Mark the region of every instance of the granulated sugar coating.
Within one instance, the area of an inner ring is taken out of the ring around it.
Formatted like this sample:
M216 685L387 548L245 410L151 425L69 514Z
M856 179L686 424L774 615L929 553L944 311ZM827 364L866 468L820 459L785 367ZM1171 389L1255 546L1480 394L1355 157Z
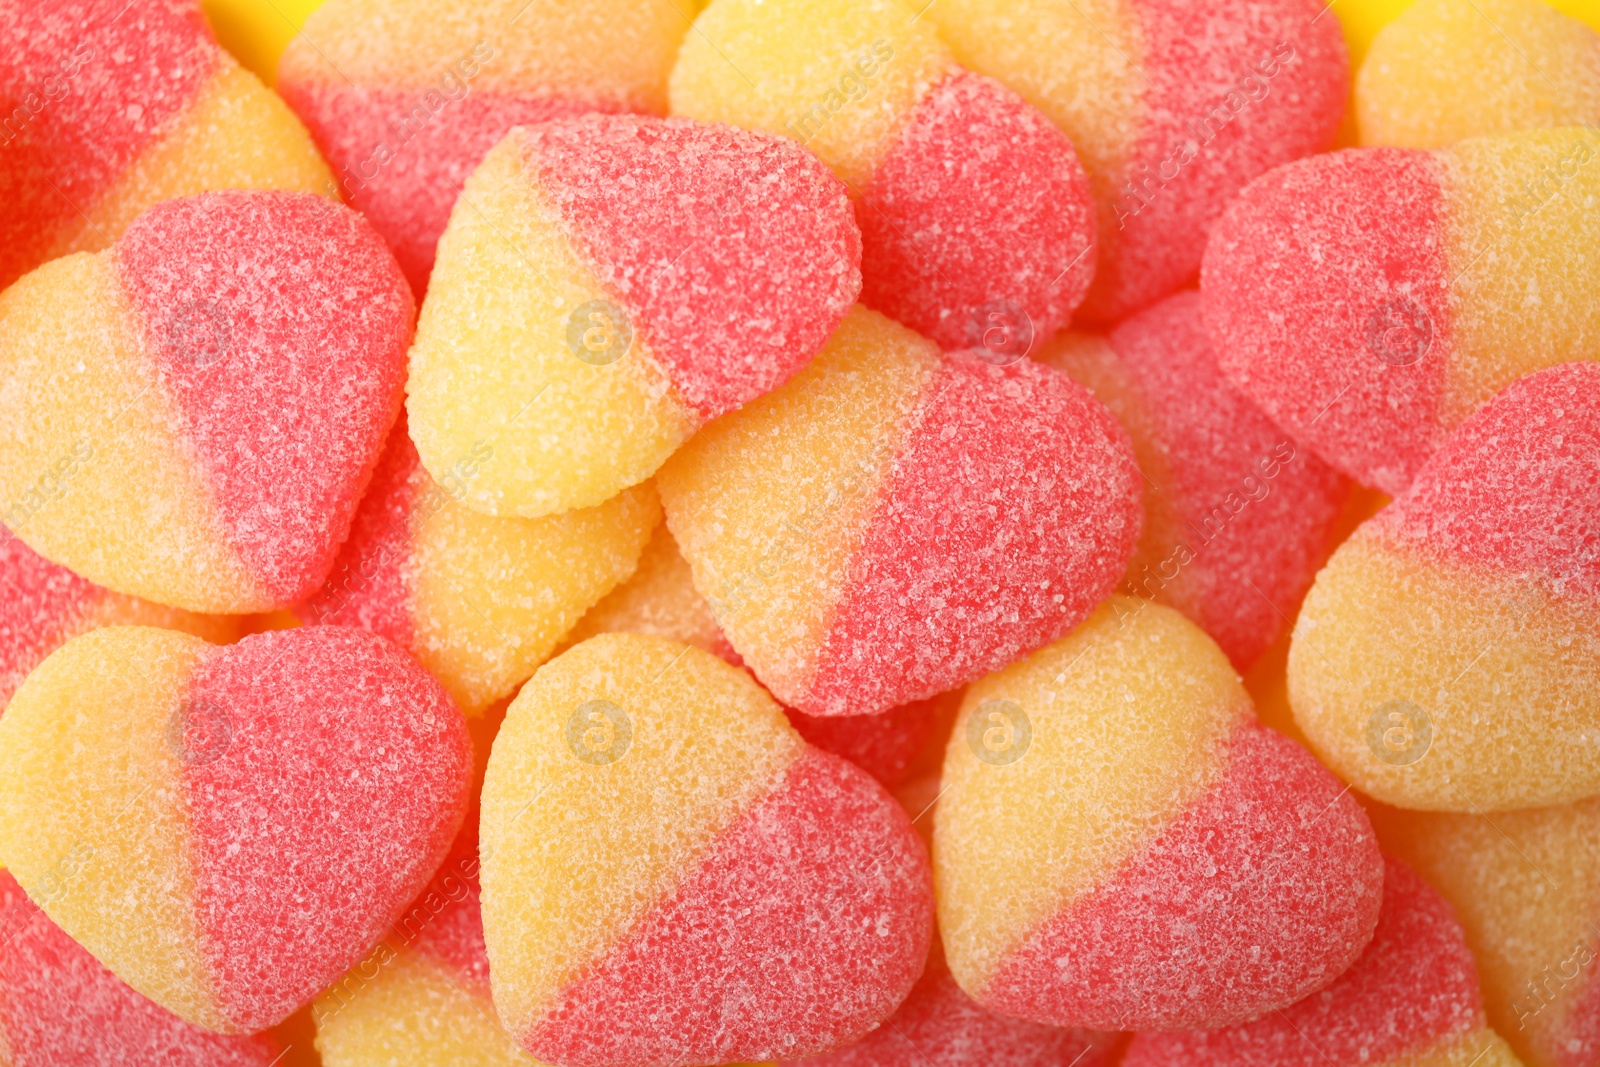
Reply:
M1478 965L1489 1023L1504 1036L1527 1067L1572 1067L1593 1062L1600 1051L1600 992L1593 965L1600 946L1600 799L1590 799L1572 805L1488 815L1408 812L1377 805L1368 806L1382 845L1421 873L1452 904Z
M1450 907L1431 886L1394 858L1385 858L1381 913L1371 944L1351 968L1320 992L1258 1021L1209 1032L1135 1035L1122 1067L1166 1067L1175 1063L1201 1067L1521 1067L1504 1040L1488 1027L1473 959Z
M1320 756L1358 789L1385 802L1426 810L1492 812L1575 801L1600 789L1600 547L1595 510L1600 506L1600 365L1575 362L1546 370L1510 385L1462 426L1419 473L1410 490L1361 528L1335 553L1305 601L1290 652L1287 679L1296 721Z
M1561 361L1600 359L1600 307L1590 296L1600 274L1600 216L1591 207L1600 190L1600 169L1585 165L1600 153L1600 132L1566 127L1475 139L1435 152L1370 149L1344 151L1295 163L1264 176L1235 201L1211 233L1202 286L1211 341L1226 374L1287 431L1357 481L1397 495L1454 428L1506 384Z
M963 355L941 357L932 343L868 310L856 309L811 366L784 389L705 430L669 463L658 480L670 527L724 631L755 675L784 703L812 715L868 714L950 690L1058 637L1083 618L1123 572L1139 532L1139 475L1125 434L1106 410L1070 379L1027 359L998 368Z
M656 529L633 577L595 606L565 639L571 645L600 633L631 633L662 637L690 644L740 667L744 663L720 629L708 603L694 588L690 569L665 525ZM815 717L785 707L787 719L810 744L851 761L892 789L904 781L931 745L939 721L949 722L961 694L951 693L902 705L877 714Z
M1362 952L1378 916L1382 866L1368 820L1347 791L1300 746L1256 724L1248 696L1216 644L1174 610L1119 596L1102 606L1070 636L971 686L945 756L942 795L934 816L941 931L952 971L965 990L989 1010L1053 1025L1116 1029L1171 1029L1228 1025L1284 1007L1326 985Z
M902 810L873 779L839 758L811 749L785 721L777 704L739 670L694 647L638 635L600 635L543 666L512 704L490 760L483 796L484 920L496 1008L503 1023L533 1056L566 1064L660 1065L808 1055L851 1043L888 1017L913 985L928 949L933 906L926 854Z
M867 772L891 790L905 781L916 758L928 744L940 705L950 697L945 695L898 706L877 714L816 717L785 708L789 721L808 743L844 758Z
M338 174L338 188L384 235L419 294L425 286L438 241L466 177L510 128L590 112L666 113L666 80L689 20L674 0L605 0L574 5L556 0L500 0L444 5L422 1L334 0L314 10L279 62L277 89L304 120Z
M1095 216L1088 181L1069 141L1044 116L994 80L965 72L946 77L921 98L859 198L855 211L863 234L863 302L922 332L946 349L977 348L996 358L1015 358L1066 324L1087 291L1095 269Z
M304 193L225 191L165 202L143 215L110 251L55 260L0 294L0 497L14 502L11 529L41 555L111 589L190 610L235 613L270 610L310 595L327 575L399 406L413 307L403 279L376 232L351 210Z
M957 68L929 24L898 0L715 0L697 20L672 75L673 113L757 129L795 139L817 154L849 185L864 243L862 301L952 349L990 343L1000 357L1014 358L1064 324L1083 298L1094 272L1094 216L1088 182L1071 143L1046 118L1001 84Z
M1538 0L1418 0L1375 36L1355 80L1355 108L1362 144L1424 149L1440 148L1468 138L1546 127L1593 125L1600 121L1600 34Z
M267 187L322 192L330 176L305 131L282 102L215 44L199 4L193 0L140 0L113 6L78 0L45 3L28 0L0 8L0 100L6 101L5 167L0 169L0 290L42 262L75 251L93 251L107 247L140 212L157 202L210 189Z
M65 641L98 626L123 624L156 626L188 632L215 644L232 643L241 633L238 618L200 615L108 591L37 555L15 536L0 528L0 710L32 669Z
M544 1067L518 1048L497 1020L491 994L488 959L482 929L479 891L474 877L448 873L436 880L373 954L320 996L313 1010L317 1026L316 1046L323 1067L372 1067L376 1064L426 1063L468 1067ZM476 859L461 864L476 871Z
M9 1067L269 1067L280 1059L278 1043L269 1036L222 1036L185 1023L128 987L51 921L26 895L10 874L0 870L0 1041Z
M458 502L480 469L497 461L487 445L439 485L421 466L402 419L391 433L388 447L327 583L295 612L304 622L363 626L409 651L436 676L468 715L477 715L525 681L589 607L631 574L653 528L660 523L659 501L649 484L628 489L600 505L536 519L487 516Z
M1182 287L1198 270L1208 230L1231 198L1252 179L1275 166L1323 150L1332 140L1344 110L1349 75L1343 36L1319 0L1258 0L1220 5L1184 0L1022 0L1000 4L984 0L940 0L925 10L962 63L1009 86L1063 129L1084 161L1098 207L1100 260L1093 286L1079 314L1084 322L1111 323Z
M128 984L185 1020L224 1033L248 1033L282 1021L366 953L433 873L462 821L472 760L464 722L437 683L393 645L359 630L322 626L257 635L222 650L187 635L141 627L109 627L74 639L46 660L19 689L0 724L1 858L45 913Z
M1106 336L1067 333L1048 345L1038 358L1093 390L1129 432L1145 481L1145 524L1138 549L1124 578L1124 592L1178 608L1218 642L1238 670L1245 671L1284 629L1324 559L1349 483L1279 429L1224 378L1205 335L1198 292L1179 293L1126 320Z
M572 645L601 633L631 633L668 638L698 647L739 667L743 664L717 624L709 603L695 590L690 569L665 523L655 528L632 575L586 613L564 640Z
M920 980L895 1015L858 1042L836 1052L800 1061L786 1061L784 1067L943 1067L967 1067L978 1063L991 1067L1103 1067L1112 1062L1116 1035L1048 1026L1000 1016L983 1009L960 989L945 965L936 945Z
M412 433L424 465L441 482L451 467L486 442L500 457L468 485L463 502L486 513L532 517L597 504L648 477L699 425L786 382L819 349L859 293L860 241L843 187L820 163L792 142L720 126L629 116L591 116L514 131L491 152L469 182L444 237L412 354L409 390Z
M317 1022L316 1043L323 1067L372 1067L376 1064L421 1063L461 1065L465 1067L532 1067L536 1063L523 1054L497 1022L490 994L488 959L484 948L478 889L470 880L456 878L451 890L430 888L435 900L417 904L417 920L397 927L365 961L320 996L313 1011Z

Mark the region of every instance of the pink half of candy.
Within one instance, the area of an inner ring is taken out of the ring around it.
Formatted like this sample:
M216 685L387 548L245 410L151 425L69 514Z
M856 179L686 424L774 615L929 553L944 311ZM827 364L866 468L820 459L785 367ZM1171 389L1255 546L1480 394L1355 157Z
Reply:
M309 1000L378 938L444 858L462 818L470 769L470 744L459 713L431 677L387 640L344 627L314 627L250 637L211 659L190 681L188 707L209 710L228 726L206 741L215 748L189 760L182 777L192 840L195 902L206 971L217 1001L244 1025L273 1023Z
M1130 594L1178 607L1216 640L1239 670L1246 670L1285 628L1327 554L1330 535L1350 485L1344 478L1282 430L1233 386L1222 372L1205 331L1200 293L1184 290L1130 317L1102 338L1078 334L1064 335L1039 357L1093 389L1129 430L1146 481L1146 523L1124 587Z
M1398 492L1447 435L1438 414L1443 404L1445 331L1449 320L1448 253L1439 221L1444 209L1440 170L1429 154L1392 149L1363 149L1319 157L1274 171L1252 184L1217 223L1207 248L1203 284L1211 336L1224 371L1277 422L1313 445L1328 461L1359 480L1392 494Z
M863 240L863 302L924 334L947 349L976 348L1001 358L1024 355L1067 322L1088 291L1097 263L1094 207L1088 179L1069 140L1046 118L1011 90L989 78L962 70L942 80L918 100L902 131L855 203Z
M1138 1034L1130 1045L1122 1067L1167 1067L1176 1063L1201 1067L1394 1067L1425 1062L1470 1064L1500 1040L1487 1030L1476 968L1461 928L1447 902L1411 870L1393 858L1386 858L1382 909L1372 941L1355 963L1324 990L1256 1021L1213 1031ZM1508 1054L1482 1062L1499 1064L1514 1062ZM1444 1054L1466 1045L1458 1059Z
M861 237L844 207L844 188L820 162L787 140L722 125L621 115L592 116L541 125L527 131L524 162L552 202L603 288L617 298L682 397L703 420L725 413L784 383L820 348L858 294Z
M89 208L122 178L143 150L165 134L215 73L224 55L211 36L199 4L190 0L135 0L118 4L97 4L84 0L14 0L0 7L0 101L7 113L0 134L6 164L0 168L0 289L48 256L62 232L80 221L79 207Z
M276 1041L267 1036L227 1036L207 1031L177 1018L123 983L55 924L24 893L10 873L0 870L0 1044L7 1067L267 1067L281 1058Z
M1568 599L1600 611L1600 363L1567 363L1515 381L1477 412L1420 471L1406 494L1372 521L1378 531L1449 565L1465 564L1479 573L1541 581Z
M1339 25L1319 0L1260 0L1246 4L1213 5L1184 0L1136 0L1130 5L1144 41L1137 136L1114 180L1102 218L1104 249L1096 282L1080 314L1083 321L1108 325L1190 282L1200 265L1208 232L1235 194L1255 177L1279 165L1324 150L1333 139L1344 112L1349 82L1348 55Z
M117 267L166 394L231 545L282 604L294 602L315 590L331 566L400 404L414 305L391 255L367 222L349 209L306 193L218 192L162 203L139 218L115 247Z

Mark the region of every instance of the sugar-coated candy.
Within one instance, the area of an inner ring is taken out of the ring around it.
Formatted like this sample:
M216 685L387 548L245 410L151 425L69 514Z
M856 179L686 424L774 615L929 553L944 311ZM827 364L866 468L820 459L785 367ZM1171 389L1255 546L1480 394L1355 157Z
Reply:
M643 635L603 634L544 664L512 703L491 755L482 798L483 913L494 1000L500 1018L522 1047L538 1059L575 1067L642 1067L802 1057L853 1042L891 1015L921 972L932 932L932 891L926 853L904 813L879 784L845 760L808 746L786 721L779 706L742 671L695 647Z
M1385 856L1381 914L1369 947L1354 964L1323 991L1256 1021L1208 1032L1136 1034L1121 1067L1383 1067L1522 1067L1503 1039L1488 1026L1474 960L1448 902L1404 864Z
M467 485L497 458L498 447L486 442L440 484L422 468L402 418L395 428L326 585L296 611L304 622L363 626L407 649L440 680L465 712L474 715L513 692L551 652L584 611L630 575L660 515L659 501L650 485L631 488L597 506L534 519L487 516L460 503Z
M1537 128L1600 124L1600 34L1540 0L1418 0L1376 34L1356 77L1354 102L1362 144L1424 149L1439 148L1469 138Z
M1047 118L997 81L962 69L914 7L897 0L714 0L697 19L671 76L673 113L764 130L794 139L816 153L849 185L863 239L863 301L949 348L974 347L1012 359L1065 324L1094 277L1096 224L1090 185L1071 143Z
M421 899L369 956L320 995L314 1007L317 1029L316 1044L324 1067L379 1067L405 1063L450 1065L454 1067L535 1067L536 1062L520 1051L497 1020L490 994L488 959L483 944L478 889L461 875L447 875L444 884L430 888L434 899Z
M728 639L760 681L786 704L810 715L867 714L950 690L1055 639L1076 624L1116 585L1138 540L1140 517L1139 471L1125 432L1084 387L1030 359L997 366L965 352L942 356L933 343L876 313L859 307L846 319L822 353L788 386L705 429L664 467L658 481L669 525Z
M0 870L0 1060L8 1067L269 1067L280 1057L277 1043L267 1036L223 1036L183 1022L126 985L61 930L27 897L10 873Z
M1573 362L1516 381L1470 418L1418 474L1410 489L1343 543L1317 578L1295 626L1288 664L1289 695L1296 720L1317 754L1344 779L1374 798L1411 809L1493 812L1569 802L1600 792L1600 441L1600 364Z
M1047 345L1038 358L1092 389L1128 430L1145 480L1145 521L1140 543L1124 579L1124 592L1177 608L1215 639L1237 668L1246 671L1285 627L1327 553L1349 483L1282 432L1224 378L1206 337L1199 293L1186 290L1127 319L1106 335L1066 333Z
M317 8L280 58L276 88L305 123L336 172L339 191L384 235L418 293L425 287L438 241L466 177L511 127L590 112L666 113L667 79L689 19L675 0L484 0L448 4L425 0L333 0Z
M780 138L680 119L594 115L515 129L490 152L469 179L443 236L411 355L408 399L411 432L425 467L440 481L482 441L492 441L502 457L469 483L462 502L487 513L533 517L596 504L645 479L702 424L784 383L821 347L859 292L860 240L843 186L805 150Z
M743 664L721 630L707 600L694 588L691 571L669 529L664 524L656 527L643 551L634 574L595 605L568 634L567 641L573 645L601 633L631 633L668 638L698 647L735 665Z
M46 915L131 987L186 1021L223 1033L249 1033L277 1023L306 1003L366 952L433 875L462 819L472 766L463 718L436 681L390 642L352 627L311 627L255 635L222 649L188 635L146 627L106 627L73 639L46 659L19 688L0 723L0 859Z
M141 215L110 250L69 256L41 266L0 295L0 493L7 527L40 554L109 589L194 611L237 613L264 611L303 599L323 583L400 406L413 310L411 293L381 238L351 209L306 193L222 191L162 203Z
M497 1021L491 995L488 959L483 938L476 858L462 858L454 868L442 871L368 958L323 992L315 1004L316 1044L324 1067L389 1067L400 1064L447 1064L451 1067L541 1067L517 1047Z
M950 966L962 988L990 1011L1050 1024L1109 1030L1211 1028L1249 1020L1293 1003L1327 985L1363 951L1378 918L1383 867L1370 824L1358 804L1305 749L1256 723L1249 697L1217 645L1174 609L1117 595L1067 637L970 686L947 751L934 827L940 927Z
M798 1061L786 1061L781 1067L971 1067L1104 1067L1111 1062L1117 1035L1040 1024L997 1015L985 1010L962 991L935 948L921 977L895 1015L858 1042L838 1051Z
M790 722L806 741L814 746L842 757L864 770L890 789L902 784L909 776L916 758L926 747L942 705L953 701L959 705L961 693L955 692L897 706L875 714L838 716L811 716L788 708L784 709Z
M109 246L143 210L161 201L213 189L262 187L324 192L331 177L305 130L281 101L215 43L197 0L128 0L112 6L88 0L11 0L0 6L0 99L6 111L0 129L0 290L44 261L78 251L95 251Z
M27 674L53 651L72 637L100 626L123 624L157 626L191 633L214 644L228 644L240 636L240 621L230 617L200 615L108 591L37 555L20 540L0 526L0 711Z
M1079 318L1096 323L1111 323L1182 287L1198 269L1208 230L1231 197L1251 179L1277 165L1322 150L1331 142L1343 114L1349 78L1343 34L1320 0L1258 0L1221 4L1184 0L939 0L923 9L965 66L1000 80L1053 120L1070 138L1087 170L1098 212L1100 263Z
M696 646L739 667L744 664L722 633L706 600L694 589L690 569L665 526L658 527L644 553L636 574L588 612L567 638L573 645L595 634L613 632L661 636ZM819 717L784 708L786 716L808 743L852 761L892 790L914 772L916 760L929 749L938 721L952 702L959 703L959 692L902 705L877 714Z
M1356 480L1395 496L1465 417L1514 379L1563 361L1600 359L1600 304L1592 296L1600 281L1600 165L1600 129L1561 128L1471 139L1435 152L1381 148L1347 150L1293 163L1262 177L1235 200L1212 231L1202 274L1207 323L1223 371L1285 430Z
M1572 1067L1600 1062L1600 986L1595 980L1600 936L1600 798L1569 805L1487 815L1404 811L1374 804L1368 808L1381 843L1425 877L1453 906L1478 965L1489 1022L1529 1067Z

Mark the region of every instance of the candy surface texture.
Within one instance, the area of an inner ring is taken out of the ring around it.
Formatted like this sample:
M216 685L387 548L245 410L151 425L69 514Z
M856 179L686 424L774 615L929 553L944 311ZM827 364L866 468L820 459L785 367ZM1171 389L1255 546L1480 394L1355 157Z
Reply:
M281 189L332 195L330 174L304 129L282 101L217 45L196 0L139 0L112 6L81 0L15 0L0 9L0 98L8 111L0 130L5 166L0 167L0 290L43 262L76 251L99 251L114 242L140 213L158 202L210 190L242 188Z
M469 740L461 716L434 680L393 645L360 629L312 627L256 635L221 649L190 636L146 627L107 627L72 640L39 666L14 696L0 727L0 858L48 916L133 988L188 1022L224 1033L250 1033L283 1020L362 956L432 875L462 819L470 770Z
M789 136L814 152L849 186L863 238L863 302L950 348L977 347L1000 359L1015 359L1065 324L1087 291L1095 266L1095 218L1088 180L1070 142L1048 119L1003 84L957 67L930 22L897 0L715 0L696 21L672 74L671 95L673 113Z
M414 305L394 260L370 226L350 209L304 193L224 191L161 203L141 216L111 250L53 260L0 295L0 498L11 501L6 525L36 552L107 588L193 611L244 613L283 607L314 592L328 572L399 407Z
M1071 635L970 686L947 751L934 826L941 932L952 970L963 989L991 1011L1055 1025L1115 1029L1184 1029L1227 1025L1285 1007L1329 983L1362 952L1378 917L1382 867L1368 819L1337 781L1302 748L1255 723L1250 699L1217 646L1175 610L1118 596L1102 606Z
M661 511L653 489L647 485L628 489L600 505L536 519L487 516L460 503L469 483L498 457L486 442L440 485L422 467L402 421L396 428L326 585L296 610L304 622L362 626L406 648L439 679L466 713L475 714L513 692L552 651L585 610L631 573Z
M1424 467L1409 490L1345 541L1319 575L1296 624L1288 665L1289 696L1297 722L1319 755L1347 781L1384 802L1418 809L1490 812L1569 802L1600 790L1600 549L1596 542L1600 504L1600 365L1574 362L1514 382L1469 420Z
M819 350L859 292L860 241L842 185L814 158L788 140L685 120L595 115L514 130L490 152L469 180L445 233L412 350L408 385L410 429L424 465L438 481L485 441L504 457L469 483L463 503L491 514L536 516L598 504L646 478L701 425L783 384Z
M1123 1067L1156 1067L1179 1063L1199 1067L1512 1067L1521 1065L1503 1039L1488 1027L1474 961L1451 909L1439 893L1401 863L1389 858L1385 863L1382 912L1370 945L1358 960L1322 992L1255 1022L1210 1032L1136 1035L1123 1061Z
M1565 361L1600 359L1600 306L1589 297L1600 280L1600 216L1592 208L1600 186L1600 130L1564 127L1475 139L1433 152L1380 148L1348 150L1293 163L1264 176L1235 200L1210 234L1202 283L1211 342L1225 373L1286 431L1361 483L1395 496L1468 415L1517 378Z
M785 721L777 704L743 673L704 651L658 638L615 634L594 637L544 665L513 702L490 760L483 796L484 922L495 1004L506 1027L534 1057L555 1063L653 1065L801 1057L855 1041L891 1014L920 974L931 934L931 887L925 851L901 808L864 771L807 745Z
M1093 285L1078 317L1085 322L1108 325L1176 290L1195 277L1209 229L1230 199L1252 179L1282 163L1321 151L1331 143L1344 110L1349 74L1343 36L1320 0L1260 0L1223 4L1176 0L940 0L922 9L966 67L1002 81L1056 123L1072 141L1088 174L1098 216L1099 261Z
M1427 149L1444 147L1464 139L1546 127L1593 125L1600 121L1600 33L1538 0L1418 0L1381 31L1373 41L1355 81L1355 106L1362 144Z
M668 523L724 632L756 677L787 705L811 715L866 714L945 692L1063 634L1109 592L1126 565L1139 532L1139 474L1125 433L1086 389L1028 359L996 367L967 354L940 355L933 344L872 311L856 309L812 364L787 387L705 430L667 465L658 479Z
M280 1057L277 1043L267 1036L234 1037L216 1034L181 1021L123 983L51 921L26 895L9 873L0 870L0 1043L8 1067L190 1067L268 1067Z
M1090 388L1129 432L1144 477L1145 521L1138 550L1130 564L1121 590L1131 595L1176 607L1216 640L1239 670L1246 670L1284 629L1322 562L1349 483L1276 427L1222 375L1203 328L1200 294L1184 291L1132 317L1104 336L1069 333L1048 344L1038 358Z
M666 113L666 80L689 19L672 0L601 0L576 4L553 0L476 0L472 3L442 4L417 0L330 0L314 11L279 60L277 90L304 121L336 172L338 189L385 237L418 293L424 290L438 241L467 176L511 127L593 112Z

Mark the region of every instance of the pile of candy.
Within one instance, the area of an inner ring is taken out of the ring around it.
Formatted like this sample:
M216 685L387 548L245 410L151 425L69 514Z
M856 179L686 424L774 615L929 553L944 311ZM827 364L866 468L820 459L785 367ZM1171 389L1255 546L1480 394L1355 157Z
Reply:
M286 48L269 87L219 45L198 0L0 0L0 1066L130 1067L690 1067L803 1062L834 1067L1600 1067L1600 33L1536 0L1418 0L1356 54L1321 0L325 0Z

